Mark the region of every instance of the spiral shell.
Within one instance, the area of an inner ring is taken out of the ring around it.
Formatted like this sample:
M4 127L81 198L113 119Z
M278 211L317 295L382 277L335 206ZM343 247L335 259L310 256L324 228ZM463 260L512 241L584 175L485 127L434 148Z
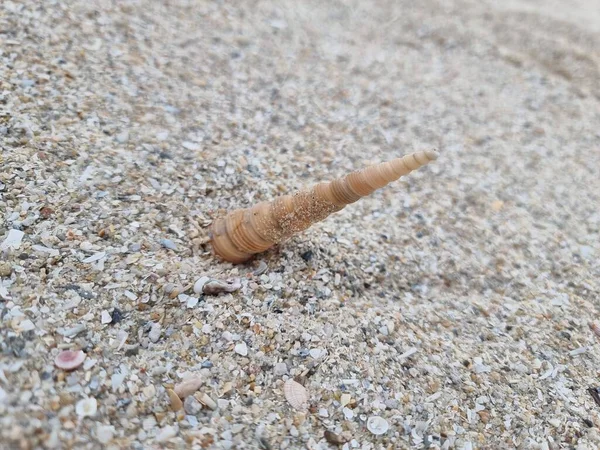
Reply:
M437 151L429 150L418 152L387 162L371 166L330 182L322 182L309 189L303 190L291 195L285 195L277 198L271 202L261 202L250 208L235 210L223 218L217 219L211 227L211 241L214 253L225 260L234 263L245 262L255 254L262 252L311 226L363 197L436 159L438 155Z

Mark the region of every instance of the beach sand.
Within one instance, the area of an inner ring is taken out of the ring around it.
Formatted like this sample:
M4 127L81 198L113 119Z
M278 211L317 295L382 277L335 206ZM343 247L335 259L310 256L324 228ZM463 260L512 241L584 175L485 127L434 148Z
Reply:
M14 449L58 448L371 449L599 448L600 407L589 392L600 387L600 133L600 5L598 1L482 0L282 2L136 1L2 1L0 11L0 447ZM440 159L347 208L244 265L234 266L215 259L206 243L210 221L235 208L243 207L409 153L436 148ZM203 276L234 283L235 292L208 296L192 287ZM308 404L294 409L284 396L284 384L292 377L305 386ZM84 350L84 363L69 373L55 366L55 358L64 350Z

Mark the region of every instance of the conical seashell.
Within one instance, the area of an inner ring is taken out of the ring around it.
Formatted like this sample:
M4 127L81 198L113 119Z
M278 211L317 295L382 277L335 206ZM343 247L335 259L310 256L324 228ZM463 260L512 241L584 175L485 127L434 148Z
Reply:
M234 263L241 263L251 258L253 254L259 253L324 219L334 212L341 210L348 204L352 203L410 172L436 159L439 155L435 150L418 152L387 162L378 164L353 172L342 178L329 182L322 182L309 189L300 191L293 195L285 195L277 198L271 202L262 202L250 208L236 210L214 222L211 229L211 242L215 254L227 261Z
M294 380L290 378L285 382L283 390L285 397L288 402L294 409L302 411L308 409L308 405L309 397L308 393L304 386Z

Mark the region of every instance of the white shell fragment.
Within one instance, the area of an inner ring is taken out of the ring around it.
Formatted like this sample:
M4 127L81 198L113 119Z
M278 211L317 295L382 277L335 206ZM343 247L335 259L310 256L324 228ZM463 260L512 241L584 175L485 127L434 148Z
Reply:
M22 240L25 234L24 232L14 229L10 229L5 239L0 246L0 251L5 250L10 248L17 249L19 248Z
M371 416L367 421L367 428L372 434L377 435L382 435L386 433L389 429L389 425L387 421L383 418L379 416Z
M202 383L202 378L199 376L193 376L186 379L174 387L174 392L182 399L188 396L193 394L201 387Z
M78 416L82 418L85 417L94 417L97 411L97 402L95 398L89 397L90 398L85 398L79 401L76 405L76 412Z
M156 343L160 339L161 331L161 327L160 323L153 323L150 330L149 335L148 335L151 342Z
M199 295L203 294L210 295L216 295L220 293L229 293L237 291L241 288L241 283L239 279L234 280L229 282L226 282L208 277L204 276L197 280L194 284L193 290L195 294Z
M193 290L195 294L199 295L203 293L203 288L205 284L209 281L210 281L210 277L204 276L200 278L194 283Z
M103 310L101 314L101 323L103 324L107 324L112 322L112 318L110 313L106 310Z
M86 357L85 353L81 350L77 351L67 351L62 352L56 356L55 361L55 366L59 368L68 371L73 370L79 367L84 361Z
M156 442L164 442L169 440L177 435L177 430L173 427L168 425L166 426L160 430L156 437Z
M288 402L294 409L302 411L308 409L309 396L306 388L299 383L294 380L290 378L285 383L283 388L285 397Z
M248 351L247 344L243 341L235 345L234 349L235 353L236 353L242 356L246 356L248 355Z
M104 251L103 251L96 253L86 258L81 261L83 263L92 263L97 261L105 257L106 256L106 252Z

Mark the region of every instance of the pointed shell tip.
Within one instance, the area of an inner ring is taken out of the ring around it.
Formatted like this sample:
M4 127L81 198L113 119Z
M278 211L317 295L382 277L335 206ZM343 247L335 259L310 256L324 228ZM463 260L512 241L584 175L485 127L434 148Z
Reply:
M436 160L439 156L439 155L438 151L434 150L426 150L425 153L428 159L431 160Z

